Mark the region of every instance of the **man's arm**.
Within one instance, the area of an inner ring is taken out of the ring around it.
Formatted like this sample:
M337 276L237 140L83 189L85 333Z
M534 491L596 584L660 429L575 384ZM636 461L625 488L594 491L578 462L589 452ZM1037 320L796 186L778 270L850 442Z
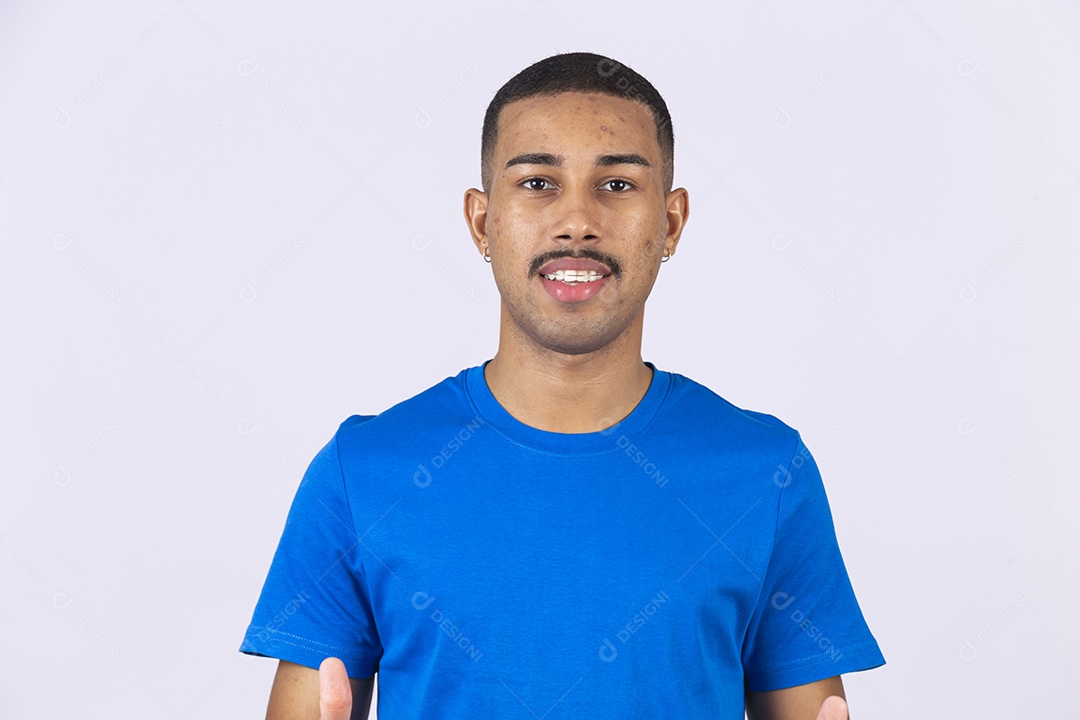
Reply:
M339 660L328 658L319 670L280 660L271 690L266 720L368 720L374 682L374 678L348 678L343 665ZM321 678L323 693L319 692Z
M840 675L798 686L771 691L759 692L746 691L746 712L748 720L840 720L848 720L846 705L846 698ZM835 699L825 706L825 699L831 696L836 696L845 700L842 707Z

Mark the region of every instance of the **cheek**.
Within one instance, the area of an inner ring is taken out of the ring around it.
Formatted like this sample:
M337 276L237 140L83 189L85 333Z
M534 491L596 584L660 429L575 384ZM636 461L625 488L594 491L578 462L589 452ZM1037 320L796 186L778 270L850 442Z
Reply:
M539 218L533 213L518 211L511 207L504 209L492 217L491 230L512 244L531 238L539 225Z
M623 231L632 232L639 238L647 238L650 242L660 229L660 219L653 207L638 206L633 208L619 209L612 213L610 220L619 226Z
M628 249L625 261L631 271L638 274L649 271L658 260L664 246L665 236L655 223L644 220L633 229L638 241L633 247Z

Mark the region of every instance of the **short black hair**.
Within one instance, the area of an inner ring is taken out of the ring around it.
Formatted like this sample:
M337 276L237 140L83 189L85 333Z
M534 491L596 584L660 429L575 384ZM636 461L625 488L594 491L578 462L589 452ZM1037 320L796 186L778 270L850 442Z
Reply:
M666 190L670 191L673 185L674 139L671 118L664 99L648 80L628 66L609 57L588 52L559 53L534 63L517 74L500 88L488 106L483 123L481 153L481 175L483 190L490 190L492 158L497 140L498 118L503 107L512 102L538 96L572 92L600 93L635 100L646 106L651 112L657 128L657 138L662 158L662 174Z

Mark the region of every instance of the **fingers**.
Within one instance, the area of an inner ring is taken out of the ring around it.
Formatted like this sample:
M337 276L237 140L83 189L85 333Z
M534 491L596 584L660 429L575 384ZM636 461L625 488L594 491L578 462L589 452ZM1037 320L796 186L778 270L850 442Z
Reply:
M816 720L849 720L848 708L845 700L838 696L829 696L823 703L820 711Z
M350 720L352 705L351 689L345 666L339 658L328 657L321 664L319 670L320 694L320 720Z

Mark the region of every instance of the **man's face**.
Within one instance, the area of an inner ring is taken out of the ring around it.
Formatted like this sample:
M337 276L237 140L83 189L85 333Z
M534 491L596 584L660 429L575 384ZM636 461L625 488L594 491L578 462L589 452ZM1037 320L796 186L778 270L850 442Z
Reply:
M466 216L478 247L489 251L494 277L502 299L504 330L523 333L536 344L559 353L580 354L602 349L629 331L640 330L644 305L653 285L665 250L673 252L688 214L686 190L664 191L661 155L652 114L643 104L629 99L594 93L569 92L517 101L504 107L499 118L498 137L492 158L491 183L487 194L473 189L466 193Z

